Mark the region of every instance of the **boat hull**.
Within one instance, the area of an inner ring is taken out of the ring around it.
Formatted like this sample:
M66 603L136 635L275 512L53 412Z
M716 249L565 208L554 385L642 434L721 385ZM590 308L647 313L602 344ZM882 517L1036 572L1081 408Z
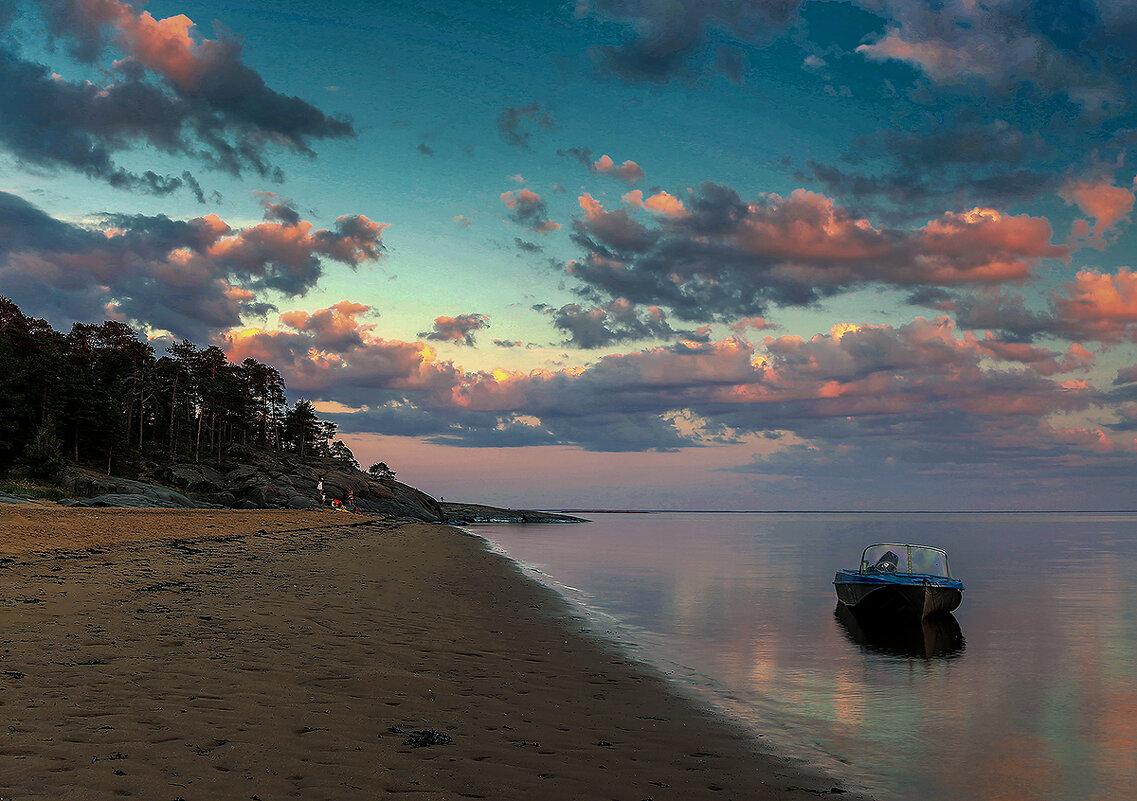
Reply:
M951 613L936 614L919 621L899 621L855 615L846 604L838 602L834 611L837 622L849 640L870 651L897 656L927 658L955 657L962 654L965 648L965 639L958 623Z
M923 620L931 616L951 612L959 606L962 600L963 587L961 582L951 579L918 575L875 575L846 570L836 572L834 583L838 601L859 616L915 621Z

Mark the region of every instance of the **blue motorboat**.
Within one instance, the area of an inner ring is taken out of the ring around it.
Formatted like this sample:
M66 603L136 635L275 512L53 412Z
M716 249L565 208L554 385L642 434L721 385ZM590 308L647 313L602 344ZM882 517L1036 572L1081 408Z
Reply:
M838 601L859 617L888 618L899 620L922 620L930 616L950 612L960 606L964 589L963 583L951 576L946 552L938 548L913 544L877 543L864 549L859 569L838 570L833 581Z

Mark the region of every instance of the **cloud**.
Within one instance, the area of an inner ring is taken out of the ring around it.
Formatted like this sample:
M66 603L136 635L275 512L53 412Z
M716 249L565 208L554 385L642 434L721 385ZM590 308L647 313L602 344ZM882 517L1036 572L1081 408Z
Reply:
M530 143L533 136L532 125L549 131L557 126L549 109L542 109L539 102L535 101L527 105L507 108L500 113L497 122L499 132L508 144L525 149L530 149Z
M626 160L620 165L616 165L608 155L604 155L590 166L592 171L603 174L608 174L619 178L629 184L634 184L641 180L645 174L644 170L634 161Z
M578 304L567 304L557 309L545 308L545 312L551 316L554 327L569 334L569 339L564 343L585 349L599 348L626 341L667 338L677 333L670 326L663 311L656 306L641 310L624 300L616 300L606 304L586 309Z
M1131 189L1115 186L1107 180L1082 179L1069 182L1061 189L1060 194L1067 203L1076 205L1082 213L1088 215L1093 221L1092 227L1084 221L1077 221L1075 225L1075 239L1085 239L1090 246L1103 249L1108 245L1107 233L1132 212L1136 197Z
M933 83L944 87L976 82L997 91L1009 91L1026 81L1050 90L1065 86L1073 97L1089 97L1109 87L1100 74L1105 66L1086 55L1096 45L1124 31L1127 20L1118 18L1116 27L1110 24L1109 15L1095 15L1080 4L1029 4L1021 1L998 4L955 3L936 6L914 3L890 4L894 17L881 36L856 48L869 61L895 60L909 64ZM1096 66L1098 75L1091 78L1091 69Z
M160 20L120 0L40 0L41 13L54 35L72 44L75 56L102 67L110 83L70 82L41 65L20 57L7 39L0 46L0 81L7 89L0 97L0 143L22 162L47 167L72 169L120 188L162 194L186 187L200 197L201 189L187 172L180 177L132 172L116 164L114 153L141 145L194 158L205 165L239 174L250 167L263 177L280 178L265 154L271 145L310 154L312 140L355 136L347 119L329 116L306 102L269 89L258 73L243 63L239 40L224 36L215 40L196 38L193 22L183 15ZM110 64L98 61L110 48L126 55Z
M688 212L681 201L665 191L661 190L646 198L641 190L633 190L622 197L623 201L631 207L644 209L656 215L674 219L685 216Z
M185 221L147 215L105 215L99 224L80 226L56 220L18 196L0 192L0 284L16 302L30 305L59 320L91 320L114 316L149 328L169 330L176 336L199 340L239 323L244 312L259 314L269 308L257 296L268 289L293 297L307 293L324 274L324 259L354 266L381 257L383 225L358 215L341 216L332 229L316 229L274 196L264 196L265 222L238 230L213 214Z
M743 337L747 331L752 330L761 331L773 329L777 327L762 317L745 317L732 323L730 327L736 336Z
M510 219L514 222L540 234L546 234L561 227L559 224L548 219L547 206L538 194L528 189L506 191L499 196L506 208L511 210Z
M1119 369L1113 383L1116 385L1120 385L1132 383L1137 383L1137 365L1131 365Z
M434 437L436 442L474 447L566 444L597 451L670 450L753 436L792 434L797 439L898 460L925 470L956 470L1001 459L1002 451L1084 458L1103 447L1097 437L1050 425L1052 415L1087 412L1115 403L1084 379L1068 378L1091 367L1094 356L1077 345L1061 352L958 333L949 318L922 319L900 327L843 324L809 339L794 336L768 337L758 346L733 337L713 342L705 331L677 345L606 355L586 367L528 371L467 371L438 358L427 344L385 340L357 319L361 306L338 306L291 320L286 330L246 330L225 335L230 358L254 357L280 368L290 388L309 397L367 409L340 421L354 431Z
M426 332L420 332L418 336L434 341L449 342L471 346L475 345L475 332L489 327L489 318L482 314L473 313L459 315L455 317L441 316L435 318L432 331Z
M322 351L341 351L363 345L363 337L376 328L376 324L362 324L355 318L372 311L371 306L345 300L310 314L302 311L293 311L282 313L280 319L281 323L297 331L311 334L311 346Z
M1125 267L1112 274L1080 270L1073 279L1052 292L1045 309L1030 309L1022 296L993 293L959 297L957 301L957 321L965 328L997 330L1005 339L1028 341L1042 334L1080 342L1097 342L1114 345L1126 342L1137 342L1137 274Z
M557 155L563 158L568 158L577 161L584 166L591 170L593 166L593 157L590 148L580 148L574 147L557 151Z
M1054 312L1054 329L1067 337L1088 341L1099 341L1108 343L1137 342L1137 272L1121 267L1116 274L1101 274L1089 271L1079 271L1072 282L1067 283L1063 289L1064 294L1055 294L1052 300Z
M682 319L711 320L764 315L768 304L805 307L825 296L870 284L915 287L925 286L994 285L1028 279L1041 259L1066 257L1068 248L1051 243L1052 231L1047 219L977 208L964 213L944 213L915 229L881 228L817 193L797 189L786 198L771 193L745 203L732 188L708 183L689 194L685 215L656 216L657 228L646 228L623 212L606 212L589 194L580 197L584 216L574 223L574 240L585 249L585 256L567 265L566 271L584 283L589 291L627 299L636 304L666 306Z
M514 239L514 243L517 249L522 252L534 254L543 252L544 248L538 244L526 241L516 237Z
M613 250L625 253L640 253L649 249L658 237L658 232L651 231L634 219L623 209L610 212L605 210L603 206L588 193L577 198L584 215L573 225L577 233L576 239L585 247L592 252Z
M795 19L801 0L753 0L743 4L722 0L692 0L682 3L630 3L619 0L587 0L577 5L577 16L591 15L623 23L632 33L623 43L613 46L599 46L593 49L592 55L601 69L628 82L666 83L673 79L691 79L711 61L730 79L738 83L741 73L741 57L733 47L708 48L708 29L739 42L762 41L778 34Z

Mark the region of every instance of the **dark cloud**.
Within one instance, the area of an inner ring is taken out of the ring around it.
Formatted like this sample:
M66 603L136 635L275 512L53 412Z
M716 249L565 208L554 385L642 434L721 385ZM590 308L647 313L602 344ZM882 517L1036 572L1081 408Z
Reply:
M1131 365L1119 369L1113 383L1119 386L1121 385L1137 383L1137 365Z
M1041 334L1054 332L1056 326L1054 316L1050 312L1028 309L1022 296L999 293L984 293L961 296L957 299L955 316L958 324L963 328L996 331L1000 336L1013 341L1030 341Z
M504 192L500 197L505 206L510 210L510 219L517 224L528 228L536 233L545 234L560 228L560 224L549 220L547 207L540 195L528 189L521 189Z
M580 7L597 16L624 23L630 33L625 42L615 46L599 46L593 49L593 56L602 69L628 82L666 83L675 78L690 79L712 61L707 34L710 29L745 43L767 40L778 34L795 19L801 0L749 0L742 2L727 0L691 0L681 3L616 0L592 0ZM742 59L736 48L720 47L714 49L715 66L734 82L741 81Z
M43 167L72 169L127 190L166 194L185 187L203 202L202 189L190 173L165 177L152 172L134 173L118 165L114 154L143 145L194 158L208 166L239 174L249 167L264 177L279 178L279 171L267 160L266 151L275 145L310 154L310 141L355 135L348 121L327 115L302 100L272 91L257 73L242 62L240 42L230 36L211 40L195 38L179 17L160 21L118 0L90 3L73 0L40 0L44 15L56 36L71 44L76 56L96 64L109 47L127 54L112 64L117 76L104 85L66 81L44 65L24 59L7 39L0 43L0 144L23 163Z
M1028 460L1058 454L1069 459L1101 451L1101 436L1093 429L1052 427L1046 420L1059 413L1086 412L1120 403L1083 382L1064 382L1057 377L1085 371L1093 356L1074 346L1064 354L1040 348L959 335L948 318L919 319L905 326L846 326L807 340L793 336L768 338L761 349L739 339L690 341L675 346L604 356L583 370L471 373L439 360L422 344L385 341L346 315L334 326L296 326L294 331L245 332L228 340L231 359L252 356L280 368L290 386L309 397L369 407L352 420L359 430L431 436L451 445L492 446L559 443L599 451L666 450L789 432L801 440L898 461L920 470L950 472L1001 461L1004 453ZM317 338L330 327L341 333L342 348L319 347ZM359 337L342 335L354 326Z
M534 126L548 130L555 128L556 124L549 109L542 109L539 102L535 101L527 105L507 108L500 113L497 122L499 131L507 143L529 150L533 132L530 128Z
M954 294L938 287L922 287L910 292L906 300L909 305L918 306L934 309L938 311L951 311L957 308Z
M688 195L686 204L670 203L655 228L647 228L622 210L608 213L588 195L580 197L585 216L575 222L573 239L585 250L585 256L567 265L566 271L586 285L583 291L588 298L622 298L636 304L665 306L681 319L711 321L764 315L767 305L808 306L827 296L872 283L912 288L999 284L1028 278L1041 259L1065 256L1068 248L1052 244L1049 221L1024 215L1010 217L988 209L943 214L916 229L878 227L818 194L797 190L787 198L768 194L746 203L731 187L707 183Z
M968 204L1001 207L1056 191L1063 175L1078 173L1094 162L1121 164L1137 129L1137 112L1130 100L1137 92L1137 75L1131 67L1137 60L1137 16L1131 4L1110 1L1101 3L1012 0L998 3L861 3L881 16L881 25L856 48L857 55L874 64L904 64L913 69L907 85L892 72L902 91L888 127L858 140L850 154L875 167L870 171L849 171L828 165L813 165L813 171L830 192L852 201L890 203L895 214L924 212L935 203L959 210Z
M184 179L148 173L136 174L117 165L112 155L134 141L141 141L168 152L185 152L189 149L181 133L190 112L185 103L164 93L161 89L138 81L126 81L102 87L87 83L73 84L53 77L46 67L21 60L0 42L0 130L0 144L21 162L40 167L73 169L90 177L102 179L119 188L165 194L184 186Z
M557 151L557 155L561 157L577 161L584 166L591 169L593 162L592 151L588 148L575 148L571 148Z
M517 249L522 252L535 254L544 252L544 248L538 244L526 241L515 237L514 242Z
M475 333L489 327L489 318L482 314L473 313L469 314L460 314L455 317L441 316L435 318L432 330L421 332L417 336L434 341L449 342L471 346L475 345Z
M273 308L254 293L270 289L292 296L306 294L323 275L325 258L353 266L380 257L382 225L358 216L341 216L332 230L315 230L288 206L266 198L266 222L236 231L214 214L182 222L159 215L104 215L98 225L80 226L56 220L14 194L0 193L0 284L16 303L25 304L62 323L78 320L100 320L111 316L199 341L221 330L240 324L243 313L260 315Z
M665 314L657 306L642 310L625 301L618 300L599 306L585 308L577 304L567 304L557 309L547 308L540 309L552 317L554 327L568 334L570 338L564 343L585 349L593 349L628 341L669 338L677 333L668 323Z
M589 195L585 194L579 200L585 215L574 222L574 240L588 251L611 256L617 254L636 254L646 252L659 238L660 232L651 230L632 218L625 209L607 211Z
M1137 342L1137 273L1123 267L1115 273L1100 273L1088 270L1078 271L1072 280L1053 290L1043 306L1031 305L1023 296L991 291L960 295L955 299L954 308L958 324L965 329L994 331L1002 339L1013 342L1030 342L1039 337L1048 336L1071 341L1112 345Z
M952 114L931 117L920 113L900 127L890 128L858 139L853 146L854 164L870 158L879 168L872 174L810 159L799 179L819 181L830 194L855 202L893 220L909 220L946 208L959 211L978 204L1000 208L1056 191L1062 183L1062 172L1070 160L1045 142L1040 133L1023 131L1000 118L981 118L973 108L967 108Z

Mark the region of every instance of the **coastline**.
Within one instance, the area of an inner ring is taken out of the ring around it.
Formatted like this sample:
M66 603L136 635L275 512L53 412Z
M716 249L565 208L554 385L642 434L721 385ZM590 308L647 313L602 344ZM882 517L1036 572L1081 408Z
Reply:
M566 601L474 535L445 526L353 518L328 512L274 513L44 509L45 513L0 509L0 620L7 636L0 653L0 699L9 729L0 735L0 799L119 797L360 799L410 791L423 798L670 799L805 799L831 794L835 782L766 749L740 726L676 693L666 680L586 634ZM21 538L15 521L30 514L39 539Z

